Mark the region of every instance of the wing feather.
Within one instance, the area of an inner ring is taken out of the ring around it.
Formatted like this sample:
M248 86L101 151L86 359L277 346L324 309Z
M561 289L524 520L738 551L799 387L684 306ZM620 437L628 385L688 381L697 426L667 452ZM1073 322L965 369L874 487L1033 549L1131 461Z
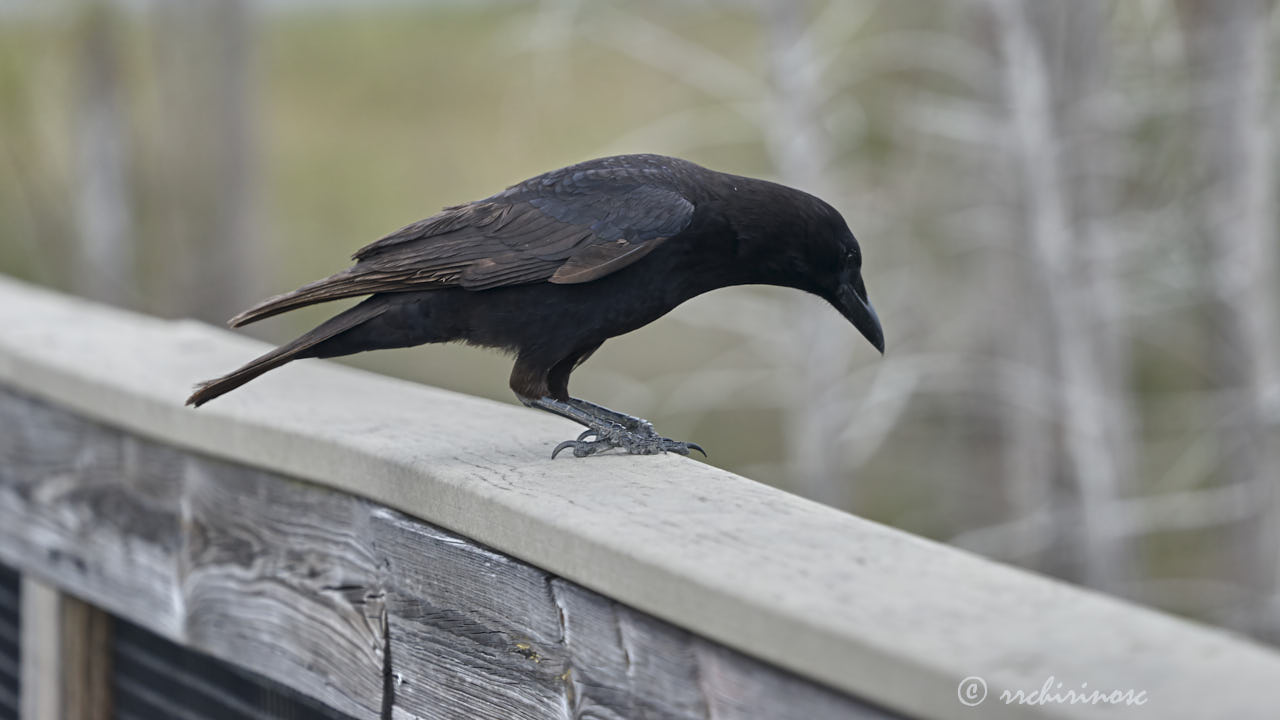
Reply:
M683 231L691 221L695 206L678 190L671 159L654 156L623 156L592 161L533 178L485 200L447 208L437 215L402 228L356 252L357 264L348 271L396 290L456 285L476 290L531 282L576 283L597 279L639 260L667 239Z
M649 242L634 244L621 240L611 243L598 243L590 245L574 255L557 269L549 279L552 283L569 284L588 282L599 278L636 261L656 248L659 243Z

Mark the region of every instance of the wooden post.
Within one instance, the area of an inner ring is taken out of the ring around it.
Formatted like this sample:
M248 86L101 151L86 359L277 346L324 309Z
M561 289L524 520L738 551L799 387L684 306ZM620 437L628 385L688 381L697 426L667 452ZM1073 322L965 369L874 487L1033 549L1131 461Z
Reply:
M109 720L112 716L110 658L111 617L99 609L25 574L21 586L22 619L21 641L22 647L20 717L24 720Z

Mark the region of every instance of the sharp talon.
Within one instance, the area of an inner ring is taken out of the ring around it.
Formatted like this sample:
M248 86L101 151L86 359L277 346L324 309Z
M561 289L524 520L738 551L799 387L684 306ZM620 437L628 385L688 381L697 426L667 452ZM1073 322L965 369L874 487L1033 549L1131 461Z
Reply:
M576 442L583 442L589 437L598 435L597 431L592 429L587 429L578 436Z
M704 456L705 459L709 456L704 449L699 445L690 441L685 444L687 450L696 450ZM688 454L687 451L683 454Z
M559 453L564 450L571 447L575 448L580 444L581 440L570 440L559 443L553 450L551 457L554 460Z

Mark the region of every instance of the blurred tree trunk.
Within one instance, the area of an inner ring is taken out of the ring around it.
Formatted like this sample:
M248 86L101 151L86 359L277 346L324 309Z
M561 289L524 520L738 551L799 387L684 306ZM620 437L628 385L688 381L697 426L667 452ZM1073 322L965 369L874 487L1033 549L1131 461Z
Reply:
M114 9L102 2L90 2L83 12L77 67L78 77L74 119L74 176L73 199L78 251L72 281L74 291L96 300L122 305L135 304L135 235L132 208L132 196L128 165L130 143L127 123L122 110L122 97L120 31Z
M197 0L157 6L155 27L160 102L166 112L164 136L158 139L163 162L156 191L163 199L160 255L165 260L158 270L166 279L156 311L163 314L190 316L220 323L262 295L264 271L259 229L257 141L253 72L254 50L252 12L246 0Z
M1137 458L1139 443L1131 386L1130 333L1126 303L1120 280L1122 251L1115 237L1107 235L1105 219L1118 211L1116 204L1123 190L1114 176L1101 169L1100 156L1116 145L1123 128L1105 127L1101 112L1109 55L1107 4L1099 0L1075 0L1070 3L1036 4L1039 26L1060 28L1054 35L1060 44L1049 53L1063 153L1062 162L1071 201L1069 211L1072 227L1077 302L1083 307L1078 330L1089 337L1082 381L1098 401L1082 419L1091 434L1087 445L1111 475L1115 483L1095 499L1101 504L1086 510L1101 518L1097 523L1086 521L1081 531L1103 533L1103 537L1086 537L1080 546L1091 553L1106 553L1107 560L1088 559L1087 567L1101 566L1111 592L1127 594L1117 583L1134 581L1140 573L1128 539L1117 534L1119 528L1132 525L1132 519L1121 515L1124 504L1113 501L1137 491Z
M1280 472L1276 426L1280 393L1280 369L1277 365L1277 316L1274 200L1275 180L1271 103L1272 84L1268 29L1271 3L1261 0L1182 0L1178 5L1186 40L1196 127L1195 161L1203 196L1198 230L1202 238L1211 330L1215 337L1209 360L1225 402L1218 409L1218 433L1224 481L1247 489L1257 514L1231 528L1230 558L1237 581L1254 596L1258 606L1242 609L1235 624L1245 630L1279 637L1277 571L1280 557L1280 495L1276 488Z
M1005 67L1005 94L1013 133L1007 146L1019 178L1027 224L1027 257L1040 313L1026 313L1021 322L1044 321L1050 362L1043 375L1056 379L1057 393L1052 410L1060 433L1055 442L1064 461L1060 470L1079 506L1080 527L1055 529L1059 532L1076 530L1080 581L1116 593L1132 575L1130 553L1109 518L1131 470L1127 399L1121 390L1126 384L1118 351L1123 339L1115 336L1119 310L1101 304L1116 301L1107 254L1099 253L1091 213L1094 209L1080 194L1087 173L1088 133L1090 103L1101 76L1098 67L1102 18L1100 6L1092 2L1049 5L1021 0L992 0ZM1049 41L1056 29L1064 48L1081 48L1081 54L1052 52ZM1048 442L1014 435L1014 442L1034 441L1037 456ZM1050 58L1063 59L1056 68ZM1030 348L1032 361L1040 351Z
M784 350L789 364L796 368L788 402L783 402L783 423L789 480L795 490L808 498L838 507L848 507L850 496L840 439L851 419L850 401L832 389L840 387L849 370L850 349L848 324L832 312L813 313L812 298L799 298L789 345ZM771 84L770 113L764 129L766 146L783 183L832 200L828 167L832 155L827 131L820 120L825 97L819 61L808 28L813 4L803 0L771 0L765 7L764 20L768 31Z

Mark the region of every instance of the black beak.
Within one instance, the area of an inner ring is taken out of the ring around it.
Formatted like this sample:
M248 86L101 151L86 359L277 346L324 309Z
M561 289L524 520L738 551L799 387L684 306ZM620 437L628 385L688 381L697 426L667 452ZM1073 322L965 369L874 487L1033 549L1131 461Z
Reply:
M865 287L860 277L855 277L852 281L842 284L837 291L837 302L833 303L845 318L850 321L880 353L884 353L884 338L882 328L876 312L869 301Z

